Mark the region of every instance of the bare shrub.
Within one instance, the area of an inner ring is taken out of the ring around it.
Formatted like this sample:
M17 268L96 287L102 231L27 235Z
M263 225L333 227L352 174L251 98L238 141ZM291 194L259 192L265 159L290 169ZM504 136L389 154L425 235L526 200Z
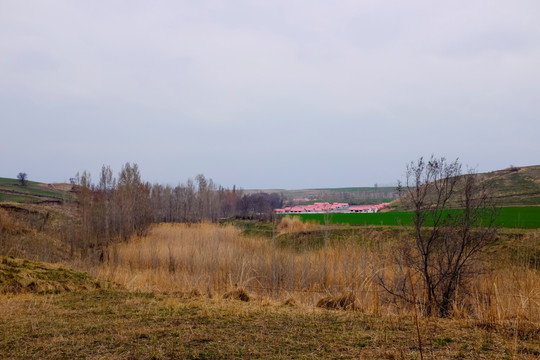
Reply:
M466 294L472 279L481 273L482 251L496 240L497 232L494 223L497 213L492 200L492 194L488 186L484 183L471 171L463 176L461 172L461 164L456 160L448 163L445 158L436 158L432 156L429 160L420 159L407 165L405 184L399 184L398 190L403 207L412 211L412 242L408 239L402 242L394 262L394 272L396 276L388 278L379 277L379 282L383 288L396 297L414 304L420 302L423 309L428 315L449 316L460 294ZM415 293L425 295L425 298L416 299ZM450 213L451 208L459 208Z
M284 306L292 306L290 307L298 306L298 302L292 297L288 297L282 304Z
M249 302L251 298L250 297L247 292L243 289L238 289L226 293L223 295L223 299L238 300L246 302Z
M285 216L281 220L277 228L280 233L290 233L306 231L321 228L317 222L311 221L304 222L298 217Z
M349 294L344 294L336 296L328 296L321 299L317 302L316 306L321 308L333 310L355 310L359 308L356 296L352 293L347 293Z

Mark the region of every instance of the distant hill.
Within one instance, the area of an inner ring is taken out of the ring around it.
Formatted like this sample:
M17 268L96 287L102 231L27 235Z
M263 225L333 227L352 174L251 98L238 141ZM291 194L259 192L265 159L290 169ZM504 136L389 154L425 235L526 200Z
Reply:
M31 181L28 181L26 186L21 186L16 179L6 178L0 178L0 202L8 201L22 203L61 203L65 200L74 198L74 194L71 192L72 188L72 185L63 183L53 184L48 184Z
M490 183L493 187L494 191L494 195L499 206L503 206L540 205L540 165L535 166L515 167L479 174L483 181ZM316 200L321 201L344 201L353 204L367 204L384 202L388 202L398 199L396 187L348 187L346 188L328 188L289 190L279 189L254 189L244 190L244 192L249 194L259 192L278 193L288 201L292 202L295 198L299 203L310 203Z
M493 191L493 195L496 205L501 207L522 206L540 206L540 165L535 166L519 167L512 167L491 172L478 174L482 182L489 184ZM399 210L404 210L401 206L400 202L396 199L389 208Z
M278 193L284 198L286 202L294 203L311 203L315 201L325 201L332 202L336 201L347 202L353 204L374 204L384 202L389 202L397 198L397 192L395 187L348 187L344 188L329 188L307 189L290 190L278 189L254 189L244 190L244 192L249 194L261 192L272 193Z
M540 205L540 165L535 166L515 167L479 174L483 181L489 182L493 186L497 204L501 206ZM341 201L353 204L369 204L392 201L398 199L396 187L346 187L344 188L327 188L288 190L282 189L254 189L242 190L247 194L262 192L273 193L278 193L288 202L309 203L316 201ZM29 181L26 186L21 186L16 179L0 178L0 202L9 201L24 203L60 203L64 200L76 198L71 185L63 183L49 184Z
M483 180L491 184L494 190L494 195L497 200L498 205L504 206L527 205L540 205L540 165L535 166L519 167L511 167L506 169L480 174Z

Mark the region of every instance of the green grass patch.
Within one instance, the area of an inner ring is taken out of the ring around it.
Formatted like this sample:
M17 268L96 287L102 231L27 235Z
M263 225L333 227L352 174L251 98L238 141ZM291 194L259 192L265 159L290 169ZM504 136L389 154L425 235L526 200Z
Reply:
M333 213L328 216L328 221L332 224L367 225L382 225L387 226L412 225L412 212L392 211L392 212L374 213ZM540 207L536 206L529 206L527 207L507 207L501 208L495 225L506 228L540 228ZM304 221L315 221L321 224L325 224L325 214L295 214L294 217L299 217ZM458 209L446 210L446 214L456 214L462 211Z
M368 225L385 225L383 226L407 225L411 225L411 214L408 212L387 212L385 213L372 213L368 214L358 213L336 213L330 214L327 218L330 224ZM325 214L287 214L287 216L298 217L302 219L302 221L315 221L321 224L325 224Z
M20 188L22 187L17 179L9 178L1 178L0 176L0 187L5 187ZM27 181L27 185L25 187L33 188L41 184L41 183L33 181Z
M31 196L21 195L17 194L5 193L0 193L0 202L9 202L24 203L28 203L37 202L41 199Z
M524 207L506 207L502 208L499 215L497 219L497 225L508 228L540 228L540 206L526 206Z

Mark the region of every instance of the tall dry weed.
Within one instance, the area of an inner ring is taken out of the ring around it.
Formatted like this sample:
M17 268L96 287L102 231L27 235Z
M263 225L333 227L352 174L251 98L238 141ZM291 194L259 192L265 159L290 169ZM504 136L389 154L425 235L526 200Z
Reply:
M359 299L369 302L362 308L369 309L374 302L369 295L376 290L370 280L373 254L363 251L360 247L350 244L300 253L275 247L269 239L244 237L234 226L221 226L209 224L163 224L154 227L146 237L136 237L129 241L110 246L105 253L104 262L97 270L98 276L124 284L131 290L174 292L189 292L195 289L204 294L221 294L236 288L241 288L255 295L278 299L292 296L307 303L313 303L327 294L358 292ZM326 270L319 265L326 261Z
M285 216L280 221L277 228L280 233L291 233L312 230L316 229L320 229L320 225L315 221L309 221L303 222L299 217L295 217Z
M0 209L0 232L4 232L10 234L16 234L22 232L26 230L24 226L17 221L11 217L7 211L3 209Z
M382 242L377 246L361 244L356 241L341 241L328 247L299 252L273 245L271 239L241 236L240 230L232 226L222 226L211 224L162 224L152 228L148 236L132 238L129 242L123 242L110 246L105 253L104 261L95 271L99 277L121 283L131 290L187 293L194 292L208 296L220 296L232 290L241 289L254 296L283 301L290 298L307 305L315 305L322 297L355 294L355 308L367 313L382 314L392 313L412 314L413 307L392 297L377 285L374 275L386 266L383 254L393 251L390 242ZM518 317L532 323L540 324L540 275L536 269L510 268L505 267L477 276L462 293L454 307L454 316L476 318L487 323L495 323ZM419 302L424 300L419 292Z

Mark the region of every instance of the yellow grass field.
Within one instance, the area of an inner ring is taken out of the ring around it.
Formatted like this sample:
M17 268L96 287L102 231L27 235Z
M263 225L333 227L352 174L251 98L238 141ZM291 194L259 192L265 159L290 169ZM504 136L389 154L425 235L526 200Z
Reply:
M491 270L478 275L470 284L471 294L455 305L450 318L420 317L418 326L421 344L418 340L414 312L410 305L394 300L374 282L374 276L383 266L401 232L362 228L356 236L328 237L327 246L309 244L305 234L326 232L318 224L280 223L277 238L246 236L234 226L203 224L156 224L146 237L136 237L110 246L103 254L103 262L77 262L53 265L7 256L0 260L0 359L70 359L74 358L109 359L305 358L412 359L464 359L538 359L540 355L539 275L534 253L540 238L538 230L506 235L511 240L499 244L486 254ZM346 312L317 308L317 303L334 304L340 300L353 299L354 303ZM20 224L5 222L5 228L14 233L21 232ZM224 296L235 300L234 290L249 297L249 301L225 300ZM73 267L86 270L97 278L69 269ZM41 239L28 232L28 242Z
M353 294L355 299L355 308L367 314L393 314L404 315L411 314L412 309L410 305L395 301L374 282L374 274L382 269L385 264L383 255L392 250L392 241L379 239L362 243L350 241L331 242L328 246L298 250L277 246L272 239L243 236L236 227L210 224L161 224L153 227L148 236L134 238L130 241L111 246L105 254L103 263L91 271L99 278L120 283L130 290L167 293L196 293L210 298L217 297L236 289L244 289L250 296L277 302L289 300L307 306L313 306L323 297ZM475 277L470 285L470 294L463 301L454 305L453 317L470 318L490 324L521 321L530 324L540 324L540 276L538 271L528 267L509 264L494 264L490 271L482 273ZM293 231L289 225L281 231Z

